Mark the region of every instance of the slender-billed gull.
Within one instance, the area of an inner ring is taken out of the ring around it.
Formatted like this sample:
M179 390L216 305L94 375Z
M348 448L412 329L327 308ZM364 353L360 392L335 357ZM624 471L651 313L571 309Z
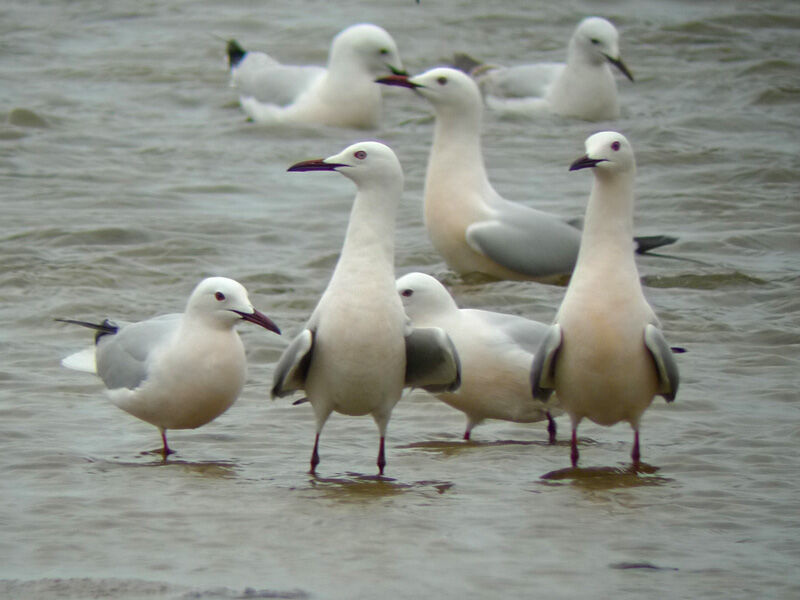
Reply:
M238 91L242 108L249 117L260 123L302 123L355 128L372 128L378 125L382 107L382 89L373 82L375 78L385 74L404 72L397 47L392 37L383 28L370 24L357 24L344 29L333 39L326 67L284 65L264 52L244 51L233 39L227 44L231 75L230 84Z
M549 329L548 325L519 316L477 309L459 309L449 292L437 279L426 274L415 272L400 277L396 283L406 313L415 327L439 327L446 331L456 348L462 367L461 387L456 391L439 392L435 396L450 406L465 413L468 419L463 438L469 441L472 428L486 419L498 419L521 423L537 422L547 419L550 443L555 443L556 425L550 413L554 406L531 401L530 371L534 355Z
M621 58L619 48L619 35L614 25L604 18L588 17L580 22L571 37L568 46L566 63L538 63L504 67L485 65L474 66L472 71L484 94L487 106L491 109L503 112L535 114L545 112L594 121L616 119L620 113L616 82L610 66L616 68L632 82L633 76Z
M433 105L436 117L433 142L428 163L424 197L424 221L432 243L451 269L463 274L477 272L499 279L550 281L572 271L578 254L581 231L562 217L504 199L494 189L487 176L481 147L482 101L476 83L462 71L439 66L415 77L397 75L379 78L380 83L413 89ZM665 236L637 237L638 251L643 252L676 240ZM629 252L634 253L634 243L629 240Z
M586 155L573 162L569 170L593 168L595 178L587 208L583 235L577 264L553 324L534 360L531 376L534 399L546 400L553 390L572 421L571 461L574 468L578 462L577 428L583 417L606 427L621 421L629 422L634 431L632 458L634 466L638 467L640 460L639 430L641 417L656 395L661 395L669 402L674 401L679 382L677 366L661 331L659 320L644 297L636 265L629 251L628 242L633 226L635 163L633 151L627 139L617 132L600 132L586 139Z
M457 388L460 375L457 355L445 331L434 328L413 328L409 323L395 289L394 264L395 217L403 186L403 172L394 151L381 143L368 141L351 145L335 156L294 164L289 171L336 171L355 182L357 189L341 254L328 286L303 330L286 349L275 370L272 397L281 397L304 389L316 416L316 435L311 460L311 473L315 472L319 459L318 448L320 433L332 411L357 416L371 414L379 430L380 440L377 464L381 475L385 466L385 434L392 410L407 385L437 391Z
M246 375L246 359L243 345L233 326L241 320L249 321L276 333L281 333L273 321L253 307L243 286L234 280L221 277L211 277L200 282L190 296L184 313L164 315L135 323L117 324L106 319L99 324L63 319L58 320L97 329L94 347L66 357L62 362L65 367L97 374L107 387L107 394L113 404L132 415L157 427L161 433L163 445L161 452L164 457L172 453L167 443L166 430L171 429L190 429L205 425L226 411L235 401L242 389Z

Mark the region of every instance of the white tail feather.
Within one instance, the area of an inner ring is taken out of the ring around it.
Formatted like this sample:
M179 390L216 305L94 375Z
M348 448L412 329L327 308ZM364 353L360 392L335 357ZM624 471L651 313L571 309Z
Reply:
M70 355L64 358L61 362L62 366L74 370L96 374L95 347L93 346Z

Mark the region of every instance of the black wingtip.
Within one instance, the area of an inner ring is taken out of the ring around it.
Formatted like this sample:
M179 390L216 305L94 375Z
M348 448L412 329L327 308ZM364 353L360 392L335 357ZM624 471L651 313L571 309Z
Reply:
M240 63L246 52L239 44L236 40L232 39L227 41L227 52L229 63L229 68L233 69L235 67Z
M652 236L640 236L633 238L637 245L636 250L636 254L644 254L650 251L663 246L672 244L678 241L677 237L665 235L654 235Z
M98 332L95 336L95 342L96 344L103 335L113 335L117 333L119 329L118 326L108 319L104 319L102 323L94 323L83 321L68 319L56 318L55 321L77 325L96 330Z
M455 53L452 62L452 67L465 73L471 75L474 70L482 66L482 62L465 53Z

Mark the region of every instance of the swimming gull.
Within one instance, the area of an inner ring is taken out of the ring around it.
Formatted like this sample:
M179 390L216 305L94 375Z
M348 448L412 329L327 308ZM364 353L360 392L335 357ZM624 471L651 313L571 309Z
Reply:
M550 444L555 443L557 426L550 413L558 403L551 401L548 406L531 400L530 371L534 355L549 329L548 325L519 316L477 309L459 309L449 292L437 279L424 273L412 272L399 278L396 283L406 313L415 327L439 327L445 330L455 345L461 364L462 372L461 387L455 392L446 391L437 393L436 397L452 407L465 413L468 419L463 438L469 441L472 428L486 419L498 419L521 423L537 422L547 419ZM562 412L555 408L556 415Z
M610 66L615 67L632 82L633 76L621 58L619 48L619 35L614 25L604 18L588 17L581 21L572 35L568 46L566 63L538 63L496 68L473 61L471 71L481 87L488 107L502 112L533 115L544 112L593 121L616 119L620 113L616 82ZM456 61L472 60L462 55Z
M569 170L593 168L595 178L587 208L583 235L577 264L553 324L534 360L530 376L535 399L546 400L553 390L572 421L571 460L574 468L578 463L577 428L583 417L606 427L624 420L635 430L632 457L634 468L640 464L639 428L641 417L656 395L661 395L669 402L673 401L678 390L679 378L677 366L662 333L659 321L644 296L636 266L627 244L633 225L635 162L631 146L625 137L615 132L600 132L586 139L586 155L573 162Z
M379 430L380 439L377 463L381 476L385 466L385 434L392 410L405 387L421 387L430 391L452 390L458 387L460 375L457 354L445 332L436 328L413 328L406 317L394 283L394 243L396 210L402 193L403 175L399 161L391 149L378 142L367 141L355 144L328 158L300 162L290 167L289 171L336 171L355 182L357 189L341 254L328 286L303 330L285 350L275 369L272 392L273 399L304 389L313 408L316 420L316 435L310 463L313 475L319 462L318 448L321 429L332 412L355 416L371 414Z
M578 254L581 232L577 227L559 216L506 200L493 189L486 172L480 139L483 108L479 90L475 82L463 72L440 66L415 77L395 75L377 79L380 83L413 89L433 105L436 117L433 142L428 163L424 196L424 221L433 245L444 258L450 268L462 274L480 272L499 279L553 281L572 271ZM676 240L666 236L637 237L638 251L643 252ZM629 242L629 250L633 253L634 246Z
M231 75L230 84L239 91L241 107L249 117L258 123L303 123L356 128L372 128L378 125L382 107L382 89L374 84L374 79L382 74L404 73L396 44L387 31L373 24L357 24L344 29L332 40L327 67L285 65L263 52L245 51L234 40L228 41L228 52Z
M174 452L168 446L166 434L167 429L190 429L205 425L226 411L235 401L242 389L246 375L246 359L243 345L233 326L241 320L249 321L276 333L281 333L273 321L253 307L243 286L234 280L221 277L211 277L200 282L193 291L182 314L168 314L135 323L116 323L106 319L100 324L64 319L57 320L96 329L95 346L66 357L62 362L66 368L98 374L107 388L107 395L113 404L132 415L160 429L163 445L161 452L164 457Z

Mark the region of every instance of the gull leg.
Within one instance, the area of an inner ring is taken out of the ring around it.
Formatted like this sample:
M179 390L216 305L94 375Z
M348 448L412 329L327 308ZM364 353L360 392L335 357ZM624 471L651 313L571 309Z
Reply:
M176 452L169 447L167 441L166 433L166 429L162 429L160 430L163 446L161 452L163 459L166 460L167 456Z
M320 434L318 432L315 437L315 441L310 461L310 474L316 474L316 468L320 461L318 450L318 446Z
M379 467L379 473L382 477L384 470L386 464L385 453L385 439L383 435L380 438L379 450L377 462L377 466Z
M634 442L632 451L631 455L633 463L634 468L638 469L640 465L640 456L641 458L640 449L639 432L635 429L634 436Z
M579 453L577 445L577 426L574 426L572 431L571 446L571 459L572 467L576 469L579 457Z
M549 436L549 445L556 445L556 435L557 429L555 421L549 412L546 413L548 424L547 429Z

